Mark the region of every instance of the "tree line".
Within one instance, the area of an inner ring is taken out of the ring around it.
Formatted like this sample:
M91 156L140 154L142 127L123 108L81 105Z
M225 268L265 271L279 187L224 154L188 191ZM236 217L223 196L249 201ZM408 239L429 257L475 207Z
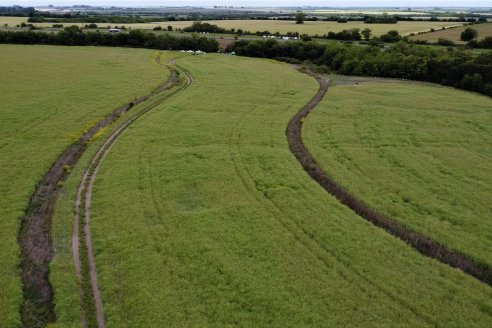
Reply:
M347 41L358 41L362 39L362 37L367 41L371 41L375 46L378 42L393 43L403 40L410 43L421 44L430 44L425 40L408 40L408 38L404 37L396 30L391 30L386 33L371 39L372 30L366 28L361 31L355 27L354 29L343 30L339 32L329 31L324 37L328 39ZM492 49L492 37L488 36L478 41L478 31L472 28L466 28L461 34L461 41L468 41L467 46L473 48L477 48ZM445 46L455 46L456 44L451 40L439 38L437 44Z
M29 7L11 6L0 6L0 16L8 16L25 17L33 14L37 11L32 7Z
M394 44L386 49L371 45L363 47L339 43L324 45L314 42L278 42L274 40L260 40L250 41L242 40L237 42L227 51L234 51L237 55L278 59L294 63L308 61L314 64L319 68L346 75L398 78L426 81L482 93L492 97L492 52L485 52L478 55L466 50L453 48L441 49L434 49L418 46L401 41Z
M113 33L89 32L85 32L77 26L65 27L62 31L55 33L48 33L32 31L20 31L16 32L8 31L0 31L0 43L21 44L41 44L56 45L79 46L100 46L123 47L146 48L165 50L201 50L207 52L218 52L218 43L216 40L192 34L191 36L181 36L179 37L167 34L163 34L157 35L153 33L140 30L133 30L129 32Z

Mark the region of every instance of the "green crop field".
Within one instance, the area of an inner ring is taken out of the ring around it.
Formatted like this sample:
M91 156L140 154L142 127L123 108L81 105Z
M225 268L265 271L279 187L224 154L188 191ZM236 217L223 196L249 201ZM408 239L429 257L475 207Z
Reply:
M490 287L454 269L421 255L402 242L358 217L319 187L303 170L288 148L285 132L288 121L316 93L318 86L314 79L293 70L291 66L272 61L219 55L181 57L177 62L190 71L194 78L193 84L138 120L118 140L102 163L93 191L91 229L107 327L220 326L398 326L402 327L447 326L489 326L491 322L492 294ZM59 203L55 224L58 231L71 231L74 200L69 197ZM57 308L61 311L71 307L65 303L78 299L78 288L64 288L70 294L57 297ZM80 318L75 314L68 315L58 312L59 326L78 327ZM68 250L52 270L52 275L69 277L60 262L72 263ZM78 173L69 177L67 195L73 194L80 178L81 168L76 168ZM482 99L465 93L480 108ZM73 275L66 284L77 286Z
M466 43L460 40L461 33L467 28L477 29L478 35L478 40L488 37L492 36L492 23L486 23L482 24L478 24L470 26L465 26L447 29L445 30L436 30L438 31L412 36L411 35L410 39L415 40L425 40L429 42L437 42L441 38L447 39L453 41L457 43Z
M333 86L324 101L308 118L304 127L304 139L312 154L329 175L375 208L393 217L420 232L487 265L492 266L492 224L489 218L492 208L490 198L492 191L492 100L487 97L453 89L419 84L373 84Z
M444 27L458 26L462 23L450 22L409 22L403 21L396 24L365 24L362 22L337 23L338 22L307 21L303 24L297 24L293 21L271 20L214 20L205 22L229 29L242 29L253 33L266 30L272 33L278 32L284 34L288 32L299 32L300 34L319 35L326 35L329 31L338 32L347 29L359 28L360 29L368 28L372 30L374 36L378 36L392 30L397 30L403 35L407 35L413 33L430 31L432 29L440 29ZM117 24L99 23L101 27L108 26L123 25L128 28L137 29L152 29L158 26L165 28L170 24L174 28L184 28L192 25L193 21L179 21L175 22L163 22L136 24ZM27 18L22 18L0 17L0 27L7 22L11 27L21 23L22 21L27 22ZM35 26L46 27L52 27L53 23L34 23ZM83 27L86 23L66 23L65 26L75 25Z
M0 60L2 67L0 80L0 153L0 327L16 327L19 320L19 309L22 296L18 265L19 261L19 248L17 238L21 218L27 206L29 198L37 183L62 151L70 144L76 140L93 124L116 108L150 91L169 77L168 71L154 63L152 51L146 50L73 47L0 45Z

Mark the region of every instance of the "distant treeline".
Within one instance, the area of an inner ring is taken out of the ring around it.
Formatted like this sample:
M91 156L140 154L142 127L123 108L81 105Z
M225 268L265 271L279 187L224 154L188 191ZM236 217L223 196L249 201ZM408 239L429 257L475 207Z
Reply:
M259 40L251 41L241 40L228 50L244 56L280 59L294 63L300 63L304 61L310 61L322 69L331 71L346 75L353 75L409 79L432 82L482 93L492 97L492 52L487 52L477 55L465 50L452 48L446 49L434 49L417 46L403 42L399 42L386 49L375 46L355 46L348 44L336 43L325 45L314 42L278 42L274 40Z
M32 7L24 7L16 6L4 7L0 6L0 16L12 16L23 17L31 15L35 13L37 11Z
M239 19L256 20L282 20L295 21L295 15L279 16L258 15L256 16L248 15L217 15L192 13L185 15L176 16L168 14L161 14L157 16L127 15L82 14L80 13L67 13L63 14L44 12L38 12L31 8L23 8L24 11L19 11L20 16L29 16L28 22L33 23L106 23L121 24L174 21L211 20L235 20ZM340 23L345 23L349 21L362 21L368 24L395 24L399 21L433 21L456 22L482 23L488 21L483 17L476 18L460 16L440 19L434 16L427 18L418 18L400 15L366 15L362 16L344 15L331 15L326 17L308 16L304 19L307 21L336 21ZM10 15L16 15L15 13Z
M62 31L55 33L49 33L30 31L13 32L9 31L0 31L0 43L19 44L41 44L56 45L79 46L100 46L123 47L146 48L165 50L201 50L207 52L218 52L218 43L216 40L196 35L179 37L167 34L163 34L157 35L153 33L140 30L133 30L127 33L125 32L118 33L84 32L76 26L65 27Z
M478 18L460 16L458 17L453 17L439 18L435 16L432 16L428 18L417 18L408 16L396 15L367 15L363 16L332 16L324 18L318 20L327 21L337 21L343 23L349 21L362 21L368 24L394 24L400 21L420 21L443 22L458 22L479 23L483 23L487 22L487 19L483 17L476 17Z
M376 45L380 42L389 43L394 43L403 40L410 43L419 44L430 44L425 40L410 40L400 35L398 31L394 30L391 30L386 33L371 39L372 31L367 28L361 31L358 29L353 29L343 30L339 32L329 32L323 37L330 39L345 41L358 41L362 39L362 37L371 44ZM488 36L480 40L474 38L468 41L467 46L474 48L492 49L492 37ZM445 46L455 46L456 44L451 40L440 38L437 44Z

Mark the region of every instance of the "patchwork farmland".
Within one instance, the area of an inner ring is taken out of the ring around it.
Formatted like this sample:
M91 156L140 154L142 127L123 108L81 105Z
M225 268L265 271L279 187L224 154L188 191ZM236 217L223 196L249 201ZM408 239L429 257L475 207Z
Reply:
M456 43L462 44L466 43L460 39L461 34L464 30L468 28L475 29L478 34L477 39L483 39L487 37L492 37L492 23L487 23L485 24L479 24L471 26L464 26L446 29L444 30L437 30L432 32L419 34L414 36L409 37L412 40L421 40L426 41L432 43L437 43L441 39L445 39L450 40Z
M268 59L199 52L100 47L75 47L1 44L0 53L2 64L0 123L1 218L0 223L0 327L152 327L175 326L308 326L489 327L492 323L492 272L490 211L492 98L430 83L341 76L306 63L294 65Z
M386 33L391 30L396 30L402 35L408 35L412 33L425 32L431 31L431 29L438 30L462 25L461 23L451 22L402 21L397 24L365 24L362 22L349 22L341 24L336 22L314 21L308 21L301 25L297 24L293 21L271 20L220 20L206 21L202 22L212 24L229 30L231 29L247 31L254 33L258 31L268 31L272 33L278 33L282 34L298 32L299 34L318 35L322 36L329 32L339 32L346 29L352 29L357 28L361 30L368 28L372 30L375 37ZM166 30L169 25L175 29L183 29L192 25L194 21L179 21L175 22L161 22L139 23L113 24L95 22L101 27L113 26L118 25L130 29L138 29L151 30L157 27L161 27ZM6 24L11 28L22 23L27 23L27 18L17 17L0 17L0 26ZM54 23L33 23L34 26L45 28L51 28ZM63 23L62 26L70 26L74 25L83 27L89 23Z

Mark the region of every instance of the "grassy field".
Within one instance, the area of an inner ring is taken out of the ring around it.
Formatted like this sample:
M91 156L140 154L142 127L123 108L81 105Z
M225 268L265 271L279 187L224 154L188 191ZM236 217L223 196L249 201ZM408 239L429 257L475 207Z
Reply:
M19 308L22 297L18 266L19 260L19 248L17 242L17 235L21 218L36 184L61 152L90 126L119 106L130 101L136 97L149 92L168 77L168 72L153 62L152 51L145 50L79 47L30 46L0 45L0 60L3 64L0 76L0 91L2 103L0 112L0 227L0 327L15 327L19 320Z
M492 222L488 219L492 210L492 204L489 200L492 195L492 100L484 96L448 88L417 84L363 84L356 86L335 86L330 89L322 105L309 116L305 125L304 136L306 144L321 166L337 181L377 209L395 218L416 230L487 265L492 266Z
M445 30L440 30L433 32L412 36L409 38L412 40L424 40L435 43L440 38L451 40L457 43L466 43L460 40L461 33L467 28L472 28L478 30L478 41L484 38L492 35L492 23L485 23L469 26L465 26L447 29Z
M347 29L357 28L361 29L368 28L372 30L374 36L378 36L392 30L397 30L403 35L431 30L431 28L440 29L443 27L447 27L460 25L460 23L448 22L400 22L396 24L365 24L362 22L350 22L341 24L336 22L314 22L308 21L301 25L291 21L259 20L222 20L218 21L203 21L229 29L234 28L252 32L269 30L271 33L278 32L284 34L288 32L298 32L301 34L320 35L324 35L331 31L338 32ZM166 22L139 24L113 24L101 23L100 26L106 26L123 25L128 28L137 29L152 29L157 26L161 26L165 29L169 24L175 28L184 28L192 25L192 21L179 21L177 22ZM0 26L7 22L11 27L26 20L26 18L22 18L0 17ZM35 23L34 26L52 27L53 23ZM86 23L72 23L63 25L75 25L83 27Z
M4 16L0 16L0 27L5 25L6 24L10 27L16 27L14 26L19 25L23 22L27 22L27 17L16 17Z
M315 93L318 87L314 79L295 71L288 65L271 61L219 55L182 57L178 62L192 72L195 81L192 86L143 117L125 132L104 161L96 181L92 206L92 230L100 281L108 327L217 326L425 326L489 326L491 322L492 293L489 287L461 273L415 252L403 243L369 224L338 203L309 178L288 149L285 133L287 122ZM73 203L62 201L57 222L70 231ZM65 316L61 326L76 326L75 317ZM74 188L76 184L71 180L66 183Z

